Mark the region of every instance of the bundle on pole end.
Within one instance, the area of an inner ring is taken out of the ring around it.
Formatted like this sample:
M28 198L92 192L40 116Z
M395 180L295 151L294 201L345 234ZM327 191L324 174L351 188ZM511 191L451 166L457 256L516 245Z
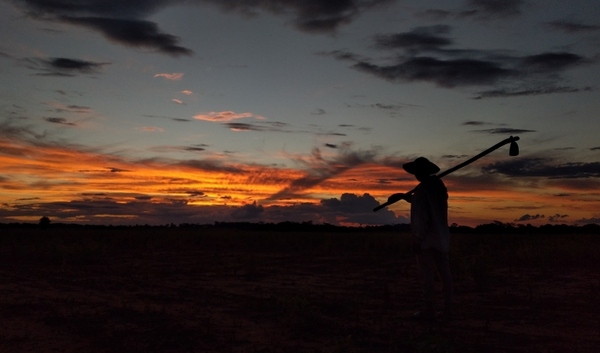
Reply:
M516 141L519 140L519 137L512 137L511 135L512 140L510 143L509 151L509 155L512 156L518 156L519 154L519 147Z

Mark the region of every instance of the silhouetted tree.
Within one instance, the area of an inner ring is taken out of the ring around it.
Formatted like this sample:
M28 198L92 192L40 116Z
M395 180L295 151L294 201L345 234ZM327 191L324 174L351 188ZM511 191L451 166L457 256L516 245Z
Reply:
M43 216L39 221L39 226L43 229L47 228L50 225L51 221L49 217L45 216Z

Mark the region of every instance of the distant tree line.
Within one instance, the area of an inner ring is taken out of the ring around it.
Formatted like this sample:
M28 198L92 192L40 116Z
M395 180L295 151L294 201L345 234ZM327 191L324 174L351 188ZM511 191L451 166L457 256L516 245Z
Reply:
M229 229L251 231L298 232L388 232L392 231L401 232L410 232L410 224L383 225L354 227L333 225L328 223L316 224L310 221L302 222L290 222L268 223L260 222L256 223L248 222L216 222L212 224L203 224L183 223L176 225L172 223L163 225L87 225L51 222L50 217L44 216L37 223L0 223L0 229L19 228L27 228L56 229L60 228L105 229L157 228L207 229ZM584 234L600 234L600 224L577 225L557 224L549 224L538 226L493 221L493 222L472 227L459 225L455 223L450 226L451 233L476 234Z
M575 225L559 224L547 224L538 226L534 226L530 224L522 225L524 224L506 223L498 221L493 221L495 222L479 225L473 228L454 224L450 227L451 231L458 233L474 233L497 234L507 233L514 234L596 234L600 234L600 225L598 224Z

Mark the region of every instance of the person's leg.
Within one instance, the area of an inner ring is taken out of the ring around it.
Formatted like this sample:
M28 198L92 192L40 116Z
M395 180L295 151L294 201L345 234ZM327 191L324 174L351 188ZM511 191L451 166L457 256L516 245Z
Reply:
M450 318L452 314L453 285L449 262L449 254L438 251L435 251L434 257L437 269L441 277L443 287L444 309L444 317Z
M431 319L435 317L434 304L434 285L436 265L433 255L433 250L431 249L421 250L421 253L417 254L417 259L422 279L424 307L424 311L421 313L423 318Z

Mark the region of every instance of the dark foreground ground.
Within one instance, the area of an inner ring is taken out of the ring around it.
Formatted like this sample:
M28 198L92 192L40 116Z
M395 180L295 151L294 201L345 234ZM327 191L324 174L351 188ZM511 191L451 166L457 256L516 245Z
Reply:
M63 230L0 230L0 352L442 352L597 352L600 345L600 236L577 235L453 235L452 262L456 289L455 317L451 322L428 324L412 321L411 314L419 308L420 288L407 234L389 233L287 233L197 229Z

